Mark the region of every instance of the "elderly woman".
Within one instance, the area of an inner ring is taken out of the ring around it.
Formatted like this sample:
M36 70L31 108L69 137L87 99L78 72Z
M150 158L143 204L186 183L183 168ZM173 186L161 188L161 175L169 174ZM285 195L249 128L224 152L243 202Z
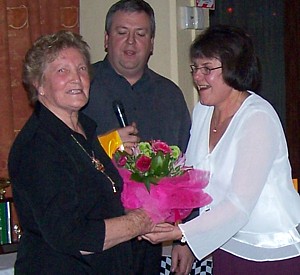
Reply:
M211 27L198 36L191 47L192 74L195 85L198 89L200 102L194 108L191 135L187 151L187 163L197 168L211 170L210 182L206 190L213 198L211 205L201 210L200 216L193 220L175 227L172 233L150 234L144 237L154 242L170 239L180 239L186 241L197 258L201 259L213 252L214 275L224 274L229 275L234 274L300 274L300 198L293 185L286 141L280 121L273 107L265 100L254 92L260 81L260 72L258 62L250 37L242 29L223 25Z
M112 163L99 144L95 134L96 123L78 111L88 102L90 82L90 58L87 44L80 36L64 30L54 34L40 37L26 54L23 71L23 81L31 100L35 105L34 112L15 140L9 156L9 172L12 183L14 200L22 230L15 269L16 274L127 274L132 274L131 266L132 262L131 249L129 240L143 233L149 232L154 226L151 220L143 210L134 210L125 215L120 199L122 188L122 180Z

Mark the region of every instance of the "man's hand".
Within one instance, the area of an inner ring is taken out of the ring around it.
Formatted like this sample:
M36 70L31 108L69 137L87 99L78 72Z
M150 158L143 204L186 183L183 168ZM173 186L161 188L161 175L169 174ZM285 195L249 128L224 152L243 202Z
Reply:
M171 266L171 271L178 275L188 275L192 269L192 265L195 259L195 258L193 254L189 248L188 245L175 245L172 250L172 258L171 256L172 261Z
M140 140L140 138L136 135L138 134L138 130L134 121L132 124L123 128L121 128L117 129L118 132L122 141L124 148L125 151L130 154L132 153L132 147L134 147Z

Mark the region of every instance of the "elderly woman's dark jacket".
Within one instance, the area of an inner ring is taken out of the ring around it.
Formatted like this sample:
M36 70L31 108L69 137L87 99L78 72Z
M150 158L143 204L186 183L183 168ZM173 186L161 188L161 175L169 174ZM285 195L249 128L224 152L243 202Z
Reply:
M95 134L96 124L83 114L79 115L79 120L85 131L87 139L72 130L41 104L37 103L34 112L16 139L11 150L9 158L9 172L12 183L14 201L22 230L22 235L18 250L17 260L15 266L16 274L125 274L131 274L132 255L129 241L102 252L105 235L105 226L104 219L123 215L123 208L120 201L120 194L122 181L115 168L99 144ZM112 184L105 175L95 169L90 158L71 136L72 134L92 157L92 150L98 159L104 164L106 173L115 181L118 192L113 194ZM79 251L91 251L95 253L87 256L82 256Z

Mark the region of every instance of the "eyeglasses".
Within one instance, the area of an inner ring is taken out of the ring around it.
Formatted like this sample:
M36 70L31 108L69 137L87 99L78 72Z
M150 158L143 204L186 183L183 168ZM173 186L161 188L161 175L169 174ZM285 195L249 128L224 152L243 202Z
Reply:
M202 67L198 67L194 65L190 65L191 71L191 73L195 74L199 69L200 71L203 75L209 75L211 72L212 71L223 67L221 66L213 68L209 68L204 66Z

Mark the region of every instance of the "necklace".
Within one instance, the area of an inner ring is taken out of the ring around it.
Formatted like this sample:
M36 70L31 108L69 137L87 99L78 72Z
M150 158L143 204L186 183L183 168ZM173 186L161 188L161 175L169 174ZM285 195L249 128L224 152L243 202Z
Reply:
M223 121L217 125L216 121L213 121L214 126L212 130L213 133L217 133L218 132L218 128L219 130L227 120L228 122L232 119L233 115L227 118Z
M82 150L91 160L93 165L94 165L95 169L99 171L107 177L107 178L111 183L114 194L115 193L117 192L116 188L115 183L107 173L105 173L105 168L103 164L96 158L95 157L94 151L92 151L92 155L90 155L82 145L75 137L72 133L71 136L72 138L75 142Z
M230 116L228 117L227 118L217 125L217 124L216 120L213 120L213 126L212 131L213 133L217 133L218 131L218 129L222 128L222 127L225 123L226 122L230 122L237 110ZM238 102L240 97L244 92L239 92L239 93L235 102L235 104Z

